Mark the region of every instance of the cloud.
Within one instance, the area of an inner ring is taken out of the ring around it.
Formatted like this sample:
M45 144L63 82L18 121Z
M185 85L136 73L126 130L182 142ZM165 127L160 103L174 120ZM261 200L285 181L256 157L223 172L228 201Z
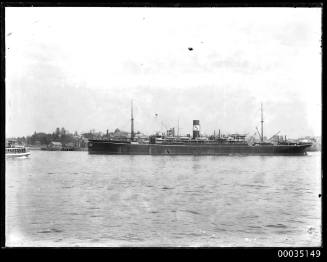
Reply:
M293 129L287 129L296 136L304 130L309 133L321 133L317 123L321 114L315 106L321 98L321 62L319 10L267 9L223 9L180 10L116 9L68 9L37 9L10 9L6 14L6 31L13 34L5 38L8 49L6 53L6 99L7 133L27 135L36 130L49 132L59 125L73 131L94 129L101 130L119 128L129 131L130 99L135 100L135 127L149 134L156 128L152 113L158 113L162 121L170 125L177 125L178 117L184 132L190 132L192 119L199 119L207 133L219 128L226 131L252 132L258 122L257 109L262 101L277 125L286 124L280 117L290 108L287 104L301 108L292 121ZM300 116L308 118L304 123ZM297 95L295 104L293 94ZM270 104L275 107L270 111ZM278 103L285 106L279 108ZM192 52L187 49L193 47Z

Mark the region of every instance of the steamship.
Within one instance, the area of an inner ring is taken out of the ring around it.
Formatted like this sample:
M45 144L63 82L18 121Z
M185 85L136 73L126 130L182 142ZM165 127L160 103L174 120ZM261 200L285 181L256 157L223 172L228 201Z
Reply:
M263 132L263 113L261 104L261 134L257 128L260 138L260 142L248 143L245 139L246 135L234 134L227 136L219 134L209 137L204 137L200 135L200 120L193 120L193 136L175 136L173 129L168 131L166 135L160 134L151 135L148 140L141 140L136 138L134 130L133 103L131 109L131 138L123 140L108 137L105 139L91 139L88 143L88 150L89 154L102 154L125 155L306 155L307 149L312 144L308 143L294 143L287 141L286 137L274 143L264 141Z

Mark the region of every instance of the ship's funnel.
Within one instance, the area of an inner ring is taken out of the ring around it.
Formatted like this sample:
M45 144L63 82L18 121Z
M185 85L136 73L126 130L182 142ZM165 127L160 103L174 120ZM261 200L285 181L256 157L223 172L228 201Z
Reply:
M200 124L199 120L193 120L193 139L194 139L200 136Z

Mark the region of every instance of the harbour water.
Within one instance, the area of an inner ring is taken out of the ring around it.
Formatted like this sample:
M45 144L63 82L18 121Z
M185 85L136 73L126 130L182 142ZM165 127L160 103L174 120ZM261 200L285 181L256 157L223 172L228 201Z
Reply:
M297 246L320 246L321 242L321 158L320 152L311 152L306 156L132 156L90 155L86 152L32 151L31 157L24 159L6 159L6 246L188 246L246 247Z

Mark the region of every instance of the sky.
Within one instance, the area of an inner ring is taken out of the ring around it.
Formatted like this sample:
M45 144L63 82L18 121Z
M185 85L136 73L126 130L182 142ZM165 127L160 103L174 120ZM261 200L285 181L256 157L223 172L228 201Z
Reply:
M131 99L133 101L135 130L148 134L179 126L180 134L192 133L192 119L200 120L201 134L212 134L220 129L222 133L241 133L253 135L260 126L260 107L262 102L264 117L264 135L269 137L277 133L295 138L321 135L321 8L167 8L57 7L7 7L5 11L6 79L6 137L31 135L34 131L51 133L59 126L71 131L86 132L93 129L99 131L130 130Z

